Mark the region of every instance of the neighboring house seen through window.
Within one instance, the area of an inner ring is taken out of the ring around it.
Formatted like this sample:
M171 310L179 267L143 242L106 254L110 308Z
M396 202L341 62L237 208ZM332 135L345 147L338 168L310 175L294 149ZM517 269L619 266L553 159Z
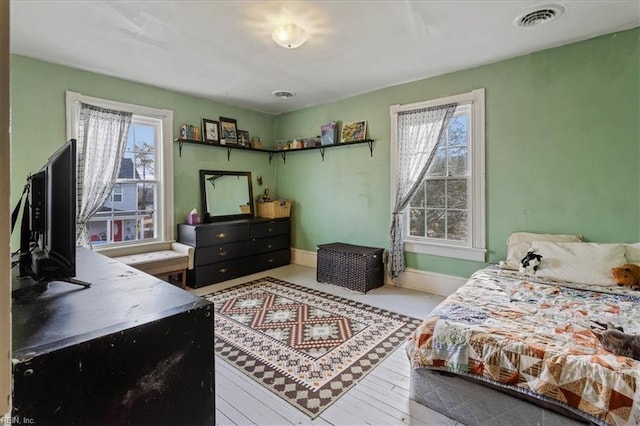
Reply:
M455 103L457 107L445 131L444 137L438 146L425 176L403 213L405 251L471 260L485 261L484 144L484 90L480 89L465 94L408 105L395 106L391 108L392 129L399 130L392 133L392 165L396 165L397 135L400 131L398 118L398 112ZM392 180L396 179L395 171L392 171ZM393 193L396 182L392 182ZM392 201L396 197L392 194Z
M91 218L88 224L91 243L94 247L108 247L118 245L173 240L172 146L170 137L173 125L171 111L150 108L87 97L73 92L67 92L67 108L70 113L68 122L70 137L74 137L74 131L77 124L73 122L76 100L116 110L133 112L132 119L127 139L127 143L112 192L100 209Z

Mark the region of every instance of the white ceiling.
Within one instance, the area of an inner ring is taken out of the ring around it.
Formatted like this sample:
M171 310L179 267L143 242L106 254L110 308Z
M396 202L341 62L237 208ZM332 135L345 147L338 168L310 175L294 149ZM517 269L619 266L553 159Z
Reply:
M268 113L276 114L325 103L386 87L480 65L621 30L640 26L640 0L571 0L543 2L522 0L428 1L213 1L163 0L129 1L85 0L10 0L11 52L43 60L203 97ZM298 49L285 49L275 44L269 35L275 25L293 21L308 31L308 41ZM560 18L530 29L518 28L512 23L517 16L551 3L561 5L566 11ZM296 97L280 100L271 94L277 90L293 91Z

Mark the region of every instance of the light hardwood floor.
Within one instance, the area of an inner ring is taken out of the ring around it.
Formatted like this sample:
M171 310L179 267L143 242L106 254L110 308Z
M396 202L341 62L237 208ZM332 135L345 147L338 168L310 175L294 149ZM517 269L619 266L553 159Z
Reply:
M409 365L403 345L369 373L363 380L351 389L313 420L267 389L263 387L219 358L215 358L216 424L221 426L232 425L290 425L294 424L327 425L433 425L461 426L457 422L414 402L409 399ZM391 286L385 286L371 291L364 295L335 286L316 282L316 269L297 265L288 265L283 267L202 288L191 290L195 294L202 295L266 276L270 276L417 318L424 318L444 297Z

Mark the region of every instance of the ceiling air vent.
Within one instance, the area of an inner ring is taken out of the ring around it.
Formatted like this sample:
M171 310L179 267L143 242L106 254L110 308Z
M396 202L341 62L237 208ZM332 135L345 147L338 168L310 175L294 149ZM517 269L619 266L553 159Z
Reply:
M292 92L284 90L278 90L271 93L273 94L273 95L281 99L287 99L292 97L296 95Z
M564 13L564 8L558 5L545 5L533 11L525 13L514 20L514 25L518 27L529 28L551 21L556 19Z

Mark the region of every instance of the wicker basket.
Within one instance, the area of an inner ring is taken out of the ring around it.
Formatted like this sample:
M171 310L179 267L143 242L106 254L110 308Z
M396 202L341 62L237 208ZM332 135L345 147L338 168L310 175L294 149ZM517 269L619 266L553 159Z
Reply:
M317 258L317 281L341 286L357 292L365 293L374 288L382 286L384 281L383 248L366 247L342 243L333 243L331 244L318 245Z
M278 201L264 202L260 202L256 203L257 213L257 217L270 218L279 218L290 217L291 205L291 200L276 200Z

